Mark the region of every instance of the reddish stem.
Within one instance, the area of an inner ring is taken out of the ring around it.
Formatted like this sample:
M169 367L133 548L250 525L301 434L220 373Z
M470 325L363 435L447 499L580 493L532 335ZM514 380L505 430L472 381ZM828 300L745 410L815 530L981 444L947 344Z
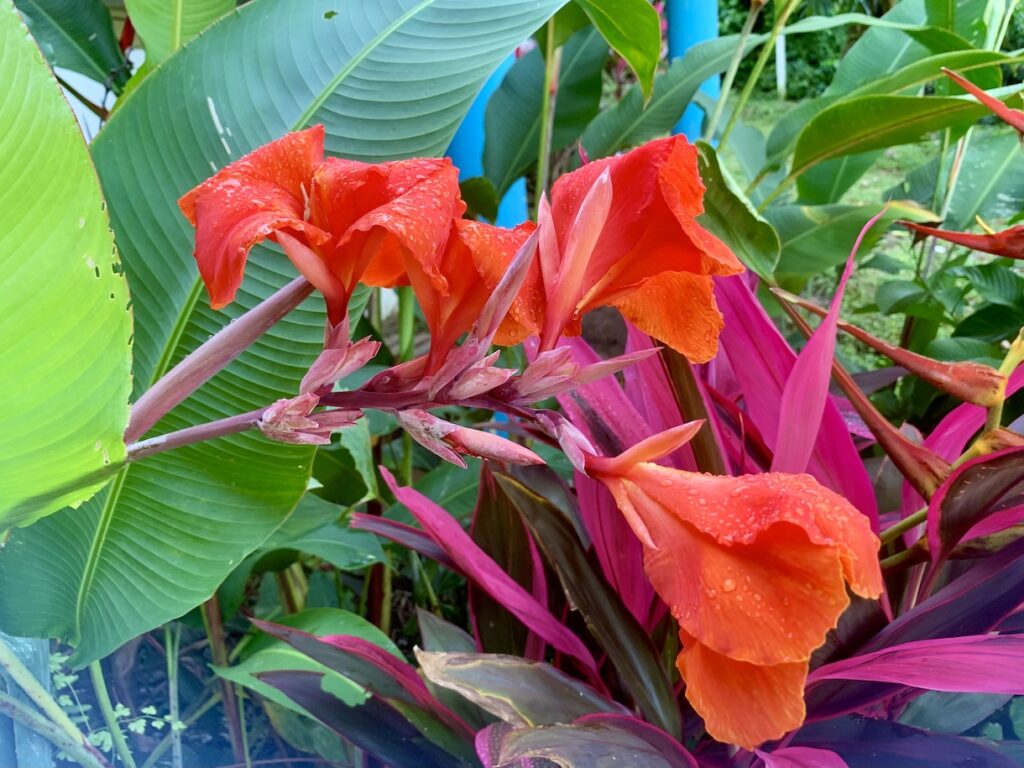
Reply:
M169 411L184 400L203 384L226 366L282 318L312 293L313 287L304 277L298 277L254 308L223 328L189 355L145 392L133 406L129 425L125 434L125 442L130 443L138 440Z

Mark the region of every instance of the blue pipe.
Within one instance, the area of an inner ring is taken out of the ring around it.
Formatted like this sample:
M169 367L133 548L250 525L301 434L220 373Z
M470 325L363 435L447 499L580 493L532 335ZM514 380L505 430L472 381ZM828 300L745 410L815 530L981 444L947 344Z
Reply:
M506 74L517 60L511 54L487 80L471 106L464 120L457 131L446 153L460 170L460 180L471 178L483 175L484 127L486 106L490 98L500 85ZM526 220L528 215L526 179L522 178L512 184L500 202L497 220L498 225L512 227Z
M666 9L668 24L667 36L669 59L674 59L684 55L689 48L697 43L718 37L718 0L667 0ZM690 104L673 130L677 133L681 133L691 140L701 138L704 113L696 104ZM720 77L714 76L701 85L701 90L717 100L720 95Z

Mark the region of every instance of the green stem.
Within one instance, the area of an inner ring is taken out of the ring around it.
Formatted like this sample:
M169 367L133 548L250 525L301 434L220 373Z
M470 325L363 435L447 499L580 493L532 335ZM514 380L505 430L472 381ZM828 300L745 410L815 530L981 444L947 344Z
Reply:
M380 629L386 636L390 636L391 622L391 605L393 592L392 573L391 565L387 557L387 553L385 549L385 562L381 564L382 569L381 602Z
M399 340L399 357L401 362L406 362L412 358L414 349L414 340L415 300L411 286L397 288L398 300Z
M921 509L896 523L880 533L879 539L883 545L888 543L894 540L907 531L926 521L927 519L928 507Z
M764 45L747 80L720 138L720 146L724 147L731 132L737 122L744 107L752 94L758 80L769 58L773 54L775 42L787 22L789 17L799 4L799 0L788 0L779 12L768 39Z
M21 661L8 644L0 637L0 668L56 726L71 738L86 741L80 730L25 665Z
M120 726L108 693L100 661L94 661L89 665L89 669L94 691L100 710L111 736L114 749L120 760L127 768L136 768L136 764Z
M535 218L539 207L541 197L546 191L548 183L551 147L556 97L556 90L561 58L561 48L555 48L555 20L553 16L548 22L545 39L545 69L541 108L538 155L535 190L534 209Z
M44 738L84 768L111 768L110 763L103 757L91 750L81 733L76 730L77 736L70 735L65 730L44 717L5 692L0 692L0 714L13 720Z
M173 632L170 623L164 625L165 639L165 651L168 685L169 713L173 723L179 720L180 716L178 684L178 658L180 646L181 624L177 624ZM182 745L179 731L172 727L170 730L173 768L183 768L183 762Z
M171 747L175 736L180 740L180 734L172 730L164 736L147 758L142 768L154 768L167 749ZM182 721L187 726L191 725L221 701L221 695L215 692L201 705L197 708Z
M711 141L722 115L733 85L740 64L744 56L747 41L763 5L759 2L755 2L751 5L740 33L740 38L721 85L721 94L709 119L703 138L706 143Z

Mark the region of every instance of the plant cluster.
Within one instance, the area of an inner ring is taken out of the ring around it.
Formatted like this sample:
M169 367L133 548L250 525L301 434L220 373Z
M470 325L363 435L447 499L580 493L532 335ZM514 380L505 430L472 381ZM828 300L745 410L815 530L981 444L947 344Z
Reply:
M92 768L303 761L339 766L758 768L1018 764L1024 588L1024 441L1018 392L1024 383L1024 237L1018 87L1002 85L1018 54L1001 52L1014 4L902 1L880 18L855 12L816 15L793 0L778 3L762 30L756 3L738 30L662 64L662 17L646 0L477 0L456 4L317 0L185 1L173 19L148 0L130 0L119 41L102 3L0 2L0 69L16 98L0 102L3 205L0 209L6 407L1 470L0 712L65 760ZM858 29L822 95L793 106L766 137L741 118L778 37ZM441 156L489 73L531 34L538 44L517 58L487 104L477 177ZM935 156L875 204L850 203L847 194L889 146L928 141ZM87 147L57 88L69 69L88 74L118 95L112 112L80 95L106 123ZM842 310L847 286L864 267L892 273L862 310L903 317L900 338L878 338ZM42 681L6 636L37 638L63 647ZM835 353L840 330L892 366L851 372ZM668 134L691 101L705 109L704 141ZM526 186L533 215L500 226L499 210ZM126 55L138 30L147 62L129 77ZM809 280L836 276L827 302L805 295ZM717 103L698 92L702 81L724 73ZM901 250L867 257L886 231ZM615 317L598 339L594 317Z

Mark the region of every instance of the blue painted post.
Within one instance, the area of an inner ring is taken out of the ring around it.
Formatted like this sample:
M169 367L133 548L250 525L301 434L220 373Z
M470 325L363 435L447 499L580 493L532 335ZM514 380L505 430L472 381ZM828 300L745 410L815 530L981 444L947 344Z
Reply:
M666 10L668 25L667 33L669 58L674 59L682 56L694 44L718 37L718 0L667 0ZM673 130L684 135L692 141L701 137L704 112L696 104L690 104ZM701 85L701 90L716 100L720 95L720 76L714 76Z
M447 154L460 170L460 180L481 176L483 172L483 155L485 130L484 123L486 106L491 96L500 85L505 75L515 62L515 56L509 56L488 79L474 101L447 150ZM518 179L508 190L500 202L497 224L510 227L525 221L528 215L526 179Z

